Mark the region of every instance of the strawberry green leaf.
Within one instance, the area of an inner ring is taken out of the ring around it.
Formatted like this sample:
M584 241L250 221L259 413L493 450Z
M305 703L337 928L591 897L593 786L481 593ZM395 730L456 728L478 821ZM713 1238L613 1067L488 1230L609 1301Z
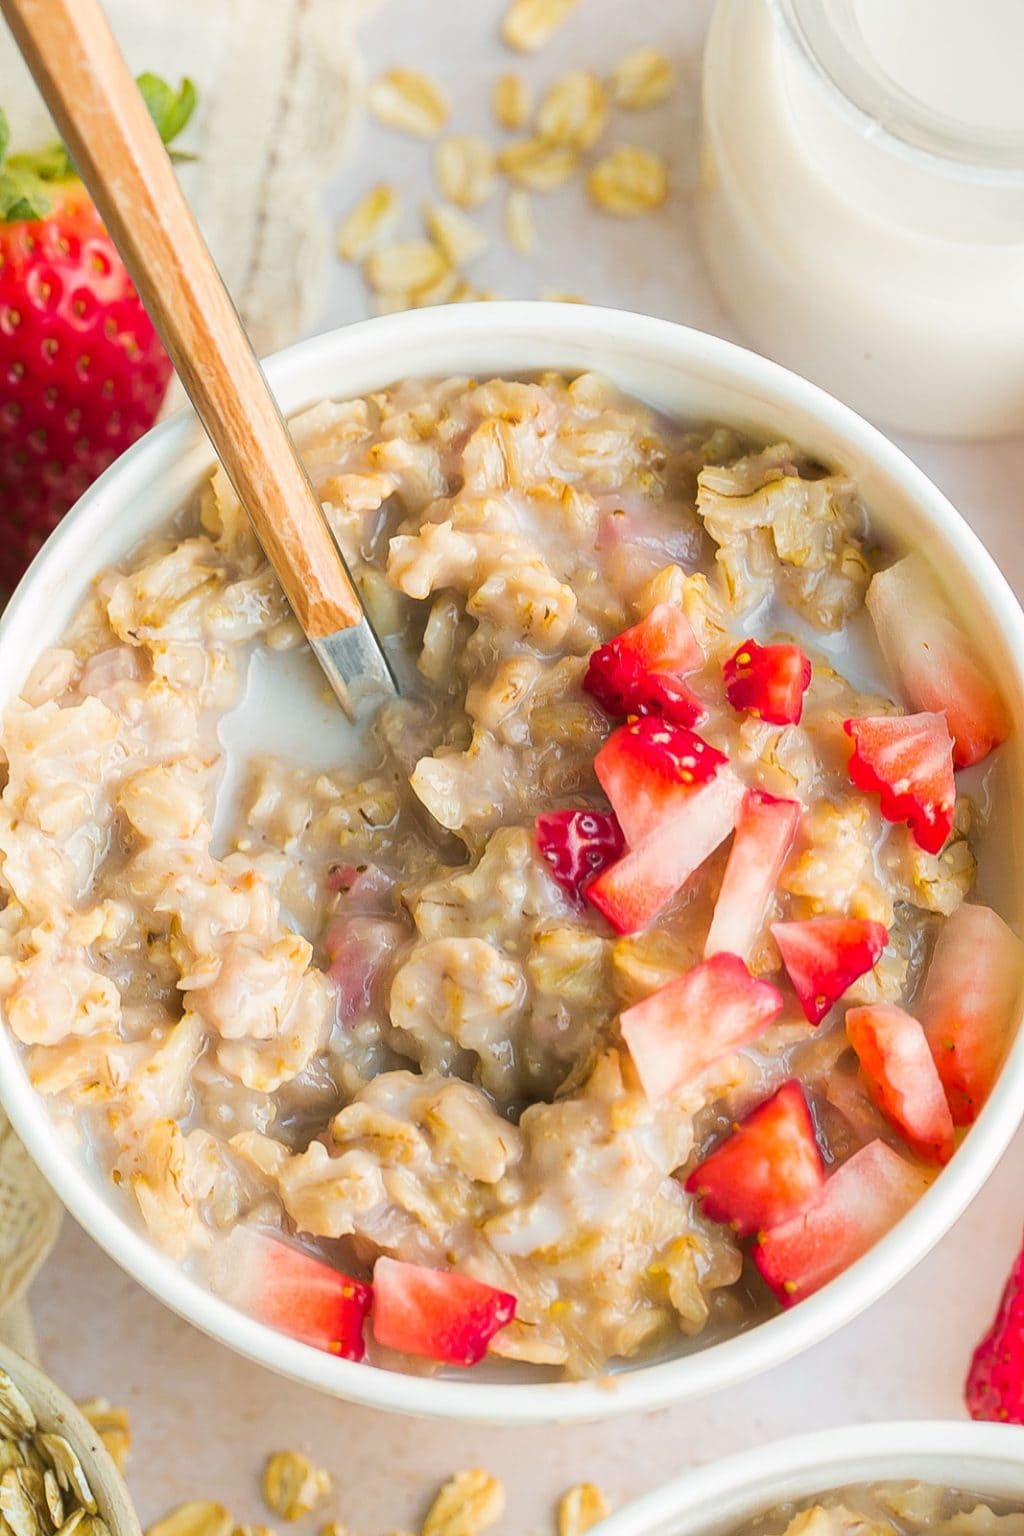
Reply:
M196 91L191 79L183 78L177 90L155 74L146 72L139 75L136 82L147 108L164 144L169 145L185 127L192 115L196 104Z
M0 170L0 223L11 223L42 218L49 211L49 202L36 186L33 179L13 170Z
M0 164L2 164L7 148L9 141L9 125L7 117L1 106L0 108Z

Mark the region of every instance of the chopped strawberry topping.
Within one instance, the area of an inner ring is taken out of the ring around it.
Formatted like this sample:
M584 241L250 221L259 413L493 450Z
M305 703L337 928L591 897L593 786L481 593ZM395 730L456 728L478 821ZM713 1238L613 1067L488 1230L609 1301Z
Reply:
M1024 1249L1014 1263L992 1325L975 1350L966 1383L966 1405L973 1419L1024 1425Z
M728 759L694 732L649 715L632 721L612 732L595 757L594 770L617 816L629 847L636 845L661 824L668 813L678 808L696 788L712 779Z
M846 1031L871 1088L872 1096L889 1121L900 1131L913 1151L926 1160L946 1164L955 1151L955 1133L949 1106L920 1022L899 1008L891 1005L851 1008L846 1015Z
M262 1323L321 1350L353 1360L364 1359L363 1325L373 1296L373 1289L288 1243L273 1239L250 1227L236 1227L224 1245L213 1287L230 1302Z
M723 671L727 698L734 709L750 713L770 723L782 725L798 723L801 719L804 695L811 682L812 673L811 662L796 644L776 644L763 646L748 638L724 664Z
M876 965L888 942L888 931L882 923L843 917L820 917L803 921L781 922L772 925L771 931L777 943L787 972L807 1019L816 1026L852 983Z
M535 834L540 853L550 867L554 880L577 901L582 901L583 886L623 853L624 843L621 829L615 816L591 810L566 810L538 815L535 820Z
M655 1100L674 1095L722 1057L733 1053L760 1036L782 1009L782 997L773 985L753 978L739 957L719 953L621 1013L620 1027L648 1099Z
M988 907L964 902L940 927L917 1011L949 1101L955 1125L970 1125L977 1117L994 1084L1005 1055L1013 1025L1019 1017L1024 976L1024 946L1004 921Z
M736 1126L735 1131L692 1172L686 1182L686 1189L700 1197L705 1211L713 1220L730 1223L741 1236L766 1230L801 1214L814 1201L825 1182L824 1164L816 1141L813 1119L799 1083L792 1079Z
M376 992L392 958L409 936L409 930L396 919L356 914L336 916L327 926L323 942L328 962L327 974L336 984L338 1021L348 1023L372 1009Z
M373 1338L384 1347L454 1365L470 1366L482 1360L494 1335L514 1319L517 1305L515 1296L455 1271L441 1271L381 1256L374 1266Z
M378 864L364 863L359 865L345 864L332 866L327 875L325 883L328 890L336 895L336 909L355 910L374 913L386 909L389 896L394 886L394 877Z
M848 765L851 782L866 792L879 794L881 814L892 822L907 822L917 843L928 853L939 853L952 829L956 794L951 741L944 714L931 713L900 716L886 716L844 721L844 728L856 743Z
M955 623L923 556L914 554L872 577L866 600L884 656L897 676L913 710L944 713L954 742L953 762L958 769L978 762L1009 736L1010 723L1004 702L959 625Z
M829 1177L817 1200L802 1213L759 1237L753 1255L763 1277L783 1305L790 1306L816 1292L860 1258L897 1223L928 1187L925 1175L879 1139L861 1148Z
M648 836L603 871L586 888L585 895L619 933L631 933L648 926L693 873L728 836L734 826L744 795L744 784L727 766L714 779L683 797L675 811L662 817Z
M705 712L702 705L681 680L704 664L704 657L685 616L677 606L661 602L643 620L593 652L582 684L611 716L658 714L671 723L687 727L696 724Z
M724 951L747 959L759 935L772 897L793 841L801 812L800 802L775 797L759 790L749 790L744 798L705 947L705 956Z

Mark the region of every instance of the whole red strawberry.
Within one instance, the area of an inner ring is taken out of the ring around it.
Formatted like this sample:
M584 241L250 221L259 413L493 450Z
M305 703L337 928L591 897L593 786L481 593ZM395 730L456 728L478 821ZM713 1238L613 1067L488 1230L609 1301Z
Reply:
M4 160L8 136L7 121L0 111L0 584L11 588L55 525L82 493L116 457L154 423L171 374L171 365L111 240L62 147ZM194 88L185 80L177 93L154 76L141 76L138 83L166 144L185 126L195 102Z
M993 1325L975 1350L966 1384L966 1403L972 1417L981 1420L1024 1424L1024 1250L1015 1263L1008 1280Z

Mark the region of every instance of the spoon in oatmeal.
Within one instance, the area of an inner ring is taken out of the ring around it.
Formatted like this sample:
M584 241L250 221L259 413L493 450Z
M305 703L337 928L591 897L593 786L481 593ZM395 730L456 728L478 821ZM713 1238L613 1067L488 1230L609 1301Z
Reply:
M321 506L247 336L180 189L170 161L97 0L0 0L0 7L90 193L320 665L338 699L351 716L398 688Z

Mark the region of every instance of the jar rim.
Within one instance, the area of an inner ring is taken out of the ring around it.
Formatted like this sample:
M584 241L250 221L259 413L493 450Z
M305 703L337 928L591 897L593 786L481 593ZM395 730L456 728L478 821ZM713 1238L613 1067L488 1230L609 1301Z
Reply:
M972 125L927 106L879 68L864 37L853 0L768 0L791 37L821 78L853 108L871 131L888 136L902 147L943 163L949 170L973 170L998 178L1015 180L1024 175L1024 131Z

